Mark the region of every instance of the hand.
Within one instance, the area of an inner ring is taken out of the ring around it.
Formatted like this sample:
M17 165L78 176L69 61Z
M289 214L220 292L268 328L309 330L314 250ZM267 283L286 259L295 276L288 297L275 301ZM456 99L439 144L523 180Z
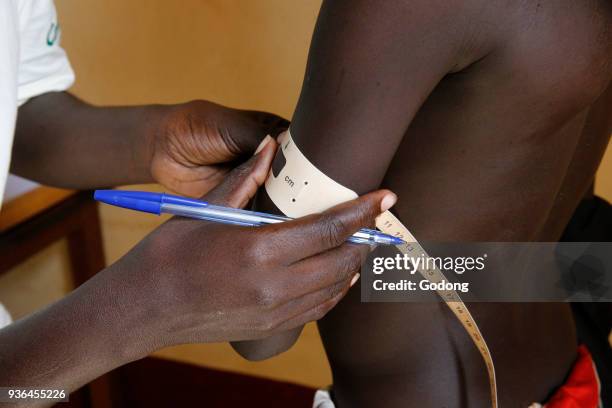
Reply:
M266 135L276 136L289 126L289 122L273 114L262 112L231 109L206 101L193 101L162 110L161 120L153 126L150 143L152 150L150 165L150 171L153 179L167 188L181 194L195 197L203 195L220 182L223 177L238 161L250 156L258 145Z
M279 224L255 228L231 226L176 217L158 228L109 270L126 292L132 306L145 308L137 312L147 329L138 338L155 339L156 343L150 347L149 352L161 347L183 343L228 341L263 338L323 317L346 293L357 276L369 246L344 243L345 239L361 227L372 225L376 216L396 202L395 194L382 189L321 213ZM266 179L277 144L270 138L268 143L259 153L229 174L220 185L203 198L208 201L219 204L240 207L246 204Z
M163 347L181 343L243 340L264 338L320 318L340 300L356 277L367 246L344 243L345 239L358 228L372 223L375 216L395 202L395 196L387 191L377 191L319 214L284 223L257 228L239 227L175 218L161 226L116 263L97 274L61 300L0 330L0 359L3 363L0 373L0 383L18 386L76 389L102 374ZM275 142L270 137L262 151L230 173L205 199L227 205L244 206L266 178L275 150Z

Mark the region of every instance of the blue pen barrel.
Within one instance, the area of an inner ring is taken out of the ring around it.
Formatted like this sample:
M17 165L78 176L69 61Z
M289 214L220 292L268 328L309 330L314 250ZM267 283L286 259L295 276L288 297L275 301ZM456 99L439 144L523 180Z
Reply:
M255 212L212 205L208 204L200 207L196 206L188 206L164 203L161 206L161 212L169 213L174 215L200 219L232 225L249 226L262 226L268 224L279 223L289 220L291 218ZM267 221L261 220L264 215Z
M125 208L157 214L164 213L191 218L233 225L257 227L269 224L273 224L291 220L289 217L214 205L190 198L158 193L135 191L109 190L97 190L94 195L94 199L108 204ZM346 240L350 242L360 244L367 244L400 245L405 243L399 238L388 235L376 230L363 228L358 231Z
M202 202L202 206L187 206L179 204L161 203L161 212L192 218L233 225L256 227L271 224L284 222L293 219L288 217L224 207L208 204ZM398 244L391 239L386 242L380 242L386 237L378 231L364 228L358 231L346 240L352 243L373 245L380 244Z

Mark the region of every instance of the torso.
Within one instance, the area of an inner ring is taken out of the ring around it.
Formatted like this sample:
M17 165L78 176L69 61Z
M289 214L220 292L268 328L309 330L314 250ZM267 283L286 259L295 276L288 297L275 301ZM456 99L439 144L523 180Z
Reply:
M401 197L394 211L420 241L557 241L576 206L589 187L609 139L609 126L604 123L612 116L610 90L604 93L612 75L612 4L601 1L567 2L546 1L523 4L515 10L505 3L503 29L505 41L496 52L446 78L435 89L417 115L398 150L383 183ZM360 304L359 290L354 290L319 324L334 376L334 397L339 407L490 407L486 370L467 334L442 303ZM527 407L531 402L544 401L564 380L574 360L577 345L570 311L567 304L473 304L468 305L486 338L497 367L500 407Z

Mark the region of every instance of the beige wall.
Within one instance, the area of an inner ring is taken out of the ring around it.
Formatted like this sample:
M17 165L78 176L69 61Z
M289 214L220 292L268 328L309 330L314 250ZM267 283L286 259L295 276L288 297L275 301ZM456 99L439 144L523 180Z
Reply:
M169 103L198 98L204 98L232 106L273 111L289 118L293 110L301 83L309 40L320 0L128 0L56 0L63 32L62 42L69 54L77 75L73 91L90 102L105 104ZM315 329L310 326L296 348L279 358L259 364L249 363L236 357L226 345L199 345L174 348L158 353L167 357L295 381L316 386L330 383L330 376ZM0 299L4 299L15 314L20 316L60 296L70 287L66 279L65 245L58 244L0 280ZM116 259L159 222L157 218L142 214L129 214L114 208L104 207L102 211L105 245L109 262ZM612 149L608 149L597 183L597 191L612 201ZM28 298L36 301L24 302L25 293L38 293Z
M63 30L62 43L68 51L78 75L74 91L91 101L102 103L142 103L154 101L169 103L197 98L204 98L230 105L269 110L289 116L293 109L302 79L307 48L320 1L304 0L293 1L279 0L184 0L171 2L159 0L101 1L56 0Z
M595 186L595 192L599 195L605 198L610 202L612 202L612 144L609 144L607 150L597 174Z

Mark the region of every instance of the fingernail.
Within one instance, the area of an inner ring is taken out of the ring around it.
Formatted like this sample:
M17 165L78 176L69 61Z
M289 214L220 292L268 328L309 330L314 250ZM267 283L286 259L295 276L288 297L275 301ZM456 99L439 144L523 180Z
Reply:
M263 150L268 143L272 140L272 137L269 135L267 135L262 141L257 148L254 153L254 155L258 154L261 150Z
M350 287L351 287L359 280L360 276L359 272L358 274L357 272L353 277L350 283Z
M382 212L386 211L394 205L397 201L397 197L394 193L390 193L385 196L381 202L381 210Z

